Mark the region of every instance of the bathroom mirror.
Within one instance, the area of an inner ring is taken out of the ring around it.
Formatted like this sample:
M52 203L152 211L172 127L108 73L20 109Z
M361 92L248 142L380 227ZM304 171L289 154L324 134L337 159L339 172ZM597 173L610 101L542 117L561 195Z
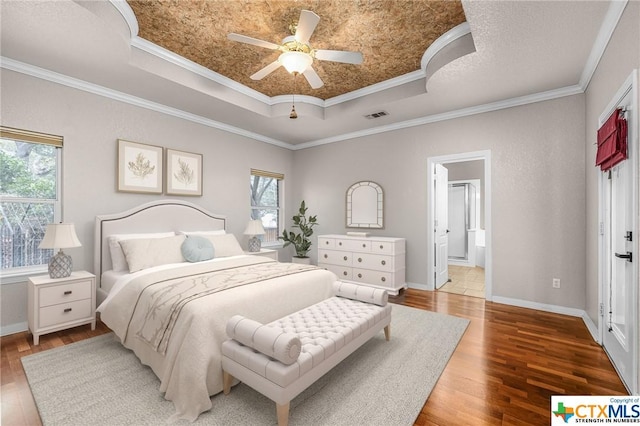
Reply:
M369 181L362 181L354 184L348 188L346 195L346 227L353 228L383 228L383 191L379 184Z

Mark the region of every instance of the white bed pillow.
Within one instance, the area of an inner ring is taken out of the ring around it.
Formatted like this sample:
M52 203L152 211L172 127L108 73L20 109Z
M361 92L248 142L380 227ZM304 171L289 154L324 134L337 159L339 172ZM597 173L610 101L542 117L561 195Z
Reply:
M183 234L170 237L162 238L140 239L132 239L119 241L129 267L129 271L133 273L140 270L156 266L172 263L180 263L185 261L181 249L182 244L186 238Z
M199 231L178 231L177 234L190 235L199 235L203 236L216 235L223 235L227 232L223 229L219 230Z
M212 243L214 247L215 258L232 256L239 255L243 255L244 251L238 242L234 234L225 234L223 235L206 235L205 237L209 239Z
M112 264L112 270L116 272L128 271L129 268L127 263L119 241L123 240L136 239L164 238L174 236L175 232L165 232L161 233L149 233L127 234L114 234L108 237L108 243Z

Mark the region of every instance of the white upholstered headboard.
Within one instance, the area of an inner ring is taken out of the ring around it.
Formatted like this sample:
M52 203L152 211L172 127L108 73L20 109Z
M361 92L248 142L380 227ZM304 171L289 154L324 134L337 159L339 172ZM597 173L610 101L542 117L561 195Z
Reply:
M108 245L108 236L115 234L143 233L217 230L226 229L226 220L224 216L214 214L195 204L179 200L160 200L144 204L123 212L97 216L95 220L94 270L99 290L102 273L112 268L111 260Z

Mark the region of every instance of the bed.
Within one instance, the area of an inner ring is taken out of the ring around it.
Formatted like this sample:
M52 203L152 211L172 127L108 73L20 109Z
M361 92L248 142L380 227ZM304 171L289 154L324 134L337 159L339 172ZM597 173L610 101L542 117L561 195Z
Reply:
M221 345L226 338L225 326L228 319L237 314L265 323L287 315L330 297L336 277L333 273L317 267L278 262L261 256L245 255L232 235L226 233L226 219L192 203L182 201L164 200L145 204L121 213L97 216L95 223L95 267L100 315L103 322L112 329L123 345L132 350L143 363L151 368L161 381L160 392L176 406L176 412L169 421L180 419L194 420L203 412L213 408L210 396L222 392ZM215 249L215 258L193 262L181 260L174 263L176 246L198 238L211 240ZM130 270L123 270L119 252L114 251L119 245Z

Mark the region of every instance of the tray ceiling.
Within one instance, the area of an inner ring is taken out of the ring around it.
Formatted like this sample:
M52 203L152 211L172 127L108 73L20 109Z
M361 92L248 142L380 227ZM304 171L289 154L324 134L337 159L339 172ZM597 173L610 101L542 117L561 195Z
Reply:
M363 52L364 64L356 65L314 60L313 66L325 84L319 89L311 89L303 77L296 78L295 93L327 99L418 70L425 50L442 34L465 21L465 15L460 1L404 0L347 1L343 0L285 1L246 0L240 1L170 1L128 0L139 24L139 36L168 50L268 96L274 96L294 93L294 78L281 67L260 81L252 81L249 76L277 59L280 52L227 40L227 34L233 32L279 44L284 37L290 35L289 26L297 21L302 9L311 10L320 16L320 21L310 40L312 47L318 49L350 50Z

